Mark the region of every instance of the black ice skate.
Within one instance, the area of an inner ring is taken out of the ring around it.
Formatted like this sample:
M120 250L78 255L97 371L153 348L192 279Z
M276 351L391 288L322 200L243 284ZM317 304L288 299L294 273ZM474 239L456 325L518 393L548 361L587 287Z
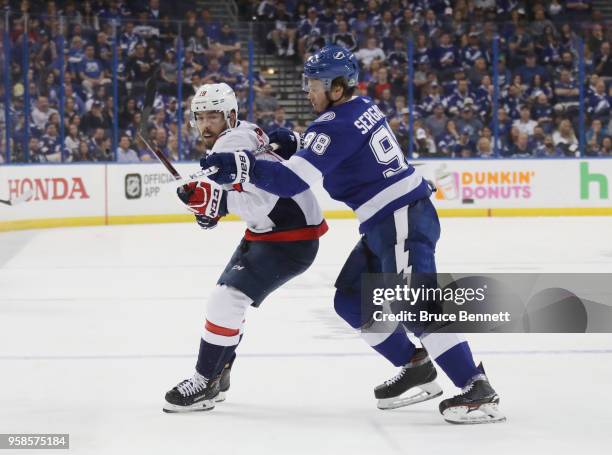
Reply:
M220 391L214 401L219 402L225 401L226 397L226 393L230 387L230 377L231 369L236 358L236 354L234 353L231 359L224 367L221 373L220 372L219 387Z
M406 406L432 399L442 394L442 390L435 380L437 376L436 370L428 355L426 350L422 348L417 348L409 363L402 367L401 371L394 377L386 381L374 389L375 396L378 400L377 407L380 409L394 409L399 407Z
M472 378L459 395L442 401L439 406L439 410L447 422L455 424L474 424L503 422L507 418L498 410L499 398L497 394L490 384L485 374L482 364L477 367L482 373Z
M212 381L208 379L196 372L192 378L183 381L166 393L165 398L166 401L163 408L164 412L170 413L211 410L215 407L215 399L219 393L219 389L220 375Z

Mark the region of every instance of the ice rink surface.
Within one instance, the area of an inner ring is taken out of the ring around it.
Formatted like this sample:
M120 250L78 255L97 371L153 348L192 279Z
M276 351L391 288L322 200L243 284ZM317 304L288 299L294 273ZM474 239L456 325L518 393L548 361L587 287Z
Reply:
M470 335L477 360L483 360L508 419L506 424L457 426L445 423L437 411L438 399L392 411L376 410L372 387L395 374L396 369L377 356L333 313L333 283L347 254L358 239L356 220L333 220L313 268L271 296L258 310L250 310L227 401L209 412L167 415L161 412L165 391L193 373L206 298L244 230L243 223L224 223L213 231L203 232L194 224L180 224L78 228L0 233L0 433L70 433L70 453L87 454L424 454L608 454L612 443L612 335ZM612 218L442 219L443 234L438 249L439 270L445 272L612 272ZM449 380L439 375L446 397L456 393Z

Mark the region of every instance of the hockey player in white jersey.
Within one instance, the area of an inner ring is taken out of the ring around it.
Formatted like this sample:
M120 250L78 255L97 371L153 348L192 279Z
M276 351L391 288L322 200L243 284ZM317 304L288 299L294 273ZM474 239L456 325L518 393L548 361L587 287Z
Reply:
M217 401L222 401L229 386L229 375L235 356L235 350L242 337L245 314L249 306L258 307L269 294L289 280L302 273L311 265L318 251L319 238L328 230L321 210L312 192L308 190L289 198L278 197L247 183L243 185L219 185L211 181L201 181L179 187L178 196L196 216L197 223L206 230L215 227L219 219L229 213L239 215L247 224L247 231L219 279L208 301L195 372L192 377L181 382L166 394L163 410L167 412L181 412L213 409ZM242 149L260 149L269 142L267 135L256 125L237 119L238 106L234 92L226 83L202 85L198 90L191 103L196 125L210 153L231 152ZM256 159L279 161L290 158L269 152L257 154Z

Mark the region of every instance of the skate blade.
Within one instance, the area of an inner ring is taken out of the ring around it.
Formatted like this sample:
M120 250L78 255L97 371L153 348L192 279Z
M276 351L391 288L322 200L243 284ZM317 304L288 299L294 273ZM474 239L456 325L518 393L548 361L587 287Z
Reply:
M221 391L214 399L214 401L215 403L222 402L226 400L226 392Z
M482 405L477 408L470 408L466 406L459 406L447 409L443 414L444 420L453 424L475 424L498 423L506 421L506 417L500 412L496 403L488 403Z
M377 407L382 410L388 410L411 405L432 399L442 395L443 391L436 381L431 381L433 382L426 383L408 390L402 395L396 397L378 400ZM404 394L410 394L407 396Z
M201 402L199 402L190 406L182 406L176 405L166 402L162 410L166 413L182 413L191 412L208 411L214 409L215 405L213 400L204 400Z

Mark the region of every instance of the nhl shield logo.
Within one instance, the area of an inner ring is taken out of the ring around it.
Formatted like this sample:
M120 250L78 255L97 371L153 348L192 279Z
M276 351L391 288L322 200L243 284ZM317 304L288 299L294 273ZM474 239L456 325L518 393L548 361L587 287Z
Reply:
M333 55L334 59L341 59L345 57L345 56L344 52L340 51L338 51Z
M125 177L125 195L126 199L137 199L141 197L142 193L142 179L140 174L127 174Z

